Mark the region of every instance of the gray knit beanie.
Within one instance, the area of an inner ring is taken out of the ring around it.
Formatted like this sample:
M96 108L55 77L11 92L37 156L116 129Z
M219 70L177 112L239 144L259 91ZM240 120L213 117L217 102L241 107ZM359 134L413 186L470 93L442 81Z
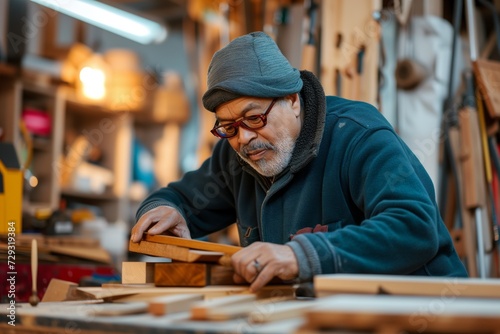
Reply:
M303 84L298 70L292 67L273 40L266 34L262 32L254 32L235 39L226 46L215 53L211 61L208 71L208 88L203 96L202 101L205 108L212 112L221 104L243 96L270 98L280 97L299 92Z

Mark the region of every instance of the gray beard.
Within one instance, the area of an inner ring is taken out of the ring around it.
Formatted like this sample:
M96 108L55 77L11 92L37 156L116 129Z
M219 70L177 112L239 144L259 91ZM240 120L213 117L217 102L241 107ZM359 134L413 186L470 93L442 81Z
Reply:
M278 132L278 139L276 145L273 145L269 143L258 142L254 142L242 148L240 152L237 152L239 156L261 175L268 177L274 176L282 172L289 164L291 160L293 151L295 147L295 140L286 128ZM257 161L254 161L248 158L246 152L257 149L271 149L276 153L276 157L270 161L262 159Z

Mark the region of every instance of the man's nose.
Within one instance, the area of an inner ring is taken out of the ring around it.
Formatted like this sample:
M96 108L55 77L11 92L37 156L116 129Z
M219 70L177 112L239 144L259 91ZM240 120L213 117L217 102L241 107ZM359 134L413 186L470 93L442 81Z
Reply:
M255 131L247 129L246 129L243 127L239 127L238 130L238 139L239 143L244 145L249 143L252 139L256 138L257 135Z

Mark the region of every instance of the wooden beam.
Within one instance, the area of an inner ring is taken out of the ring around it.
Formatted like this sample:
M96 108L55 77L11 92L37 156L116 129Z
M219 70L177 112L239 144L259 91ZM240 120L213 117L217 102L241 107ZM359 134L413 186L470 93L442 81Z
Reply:
M304 312L304 322L300 329L297 333L328 332L335 329L341 329L345 331L359 330L363 332L376 333L426 332L433 333L499 333L500 323L500 309L496 300L488 299L462 298L450 298L449 296L429 297L389 296L382 295L374 296L348 295L340 295L321 299L318 307Z
M154 268L154 280L155 286L173 287L177 286L182 287L201 287L209 285L230 285L234 284L233 277L234 271L232 268L224 266L202 263L194 263L173 262L169 263L157 263Z
M207 251L222 252L231 255L242 249L240 248L242 247L203 241L191 239L180 238L172 236L158 235L151 235L145 234L144 240L151 242L161 243L162 244L179 246L191 249L205 250Z
M217 252L197 250L192 250L188 248L143 240L138 243L129 242L129 250L133 252L172 259L173 260L187 262L217 262L222 265L230 266L231 264L230 257L222 252Z
M457 278L447 277L442 278L432 277L407 277L384 275L359 275L339 274L315 275L314 282L315 291L318 297L324 296L330 294L379 294L425 296L432 296L452 298L459 297L494 298L500 298L500 280L494 279Z

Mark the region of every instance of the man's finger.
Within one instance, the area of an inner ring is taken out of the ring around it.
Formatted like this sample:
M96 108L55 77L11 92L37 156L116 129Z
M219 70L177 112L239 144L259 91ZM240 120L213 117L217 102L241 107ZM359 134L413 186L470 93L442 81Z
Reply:
M146 219L147 218L143 216L139 221L134 227L132 230L131 240L134 242L139 242L142 238L143 234L147 228L151 225L151 222Z
M258 273L256 277L251 284L249 288L251 292L255 292L259 290L267 284L273 277L274 276L272 270L268 267L264 267L260 273Z

